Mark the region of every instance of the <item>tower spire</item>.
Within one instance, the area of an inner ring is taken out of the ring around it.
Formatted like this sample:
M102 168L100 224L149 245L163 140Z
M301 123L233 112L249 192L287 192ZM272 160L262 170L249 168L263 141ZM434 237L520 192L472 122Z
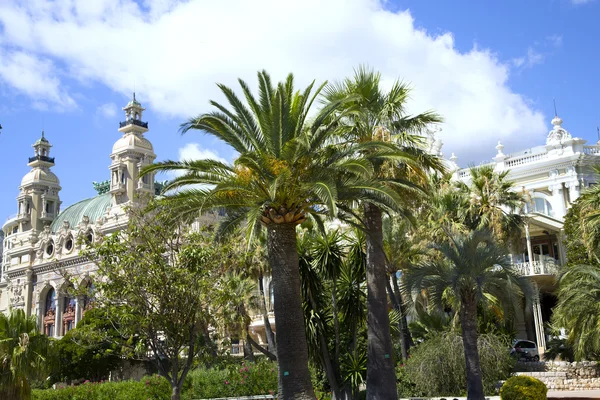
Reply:
M558 117L557 112L556 103L555 98L553 98L554 108L555 117ZM135 94L134 97L135 99Z

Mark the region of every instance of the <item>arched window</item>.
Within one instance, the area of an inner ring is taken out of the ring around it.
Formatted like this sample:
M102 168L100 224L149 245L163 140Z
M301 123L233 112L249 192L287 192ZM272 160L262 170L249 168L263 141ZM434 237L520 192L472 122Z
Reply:
M62 323L63 327L63 334L65 334L69 331L74 328L75 320L75 315L76 305L75 298L67 294L64 298L63 303L63 310L62 308L63 315L63 319Z
M56 302L56 293L54 288L50 288L47 293L45 300L44 309L44 319L43 317L44 332L47 336L52 337L55 335L55 324Z
M533 212L551 216L553 215L552 207L549 201L541 197L534 197L526 206L526 212L531 213Z
M93 241L93 232L94 231L90 230L86 233L85 238L85 240L87 244L91 244Z
M94 297L95 287L94 285L91 281L87 283L86 288L86 293L83 300L83 309L82 311L84 315L87 310L93 308L94 301Z

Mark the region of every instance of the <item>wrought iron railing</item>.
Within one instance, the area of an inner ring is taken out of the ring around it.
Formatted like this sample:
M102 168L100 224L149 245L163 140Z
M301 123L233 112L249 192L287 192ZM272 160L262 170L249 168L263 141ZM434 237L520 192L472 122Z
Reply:
M129 125L134 125L139 126L143 128L148 128L148 122L143 122L139 120L133 119L129 119L131 120L124 121L119 123L120 128L122 128Z
M55 159L54 157L50 157L41 155L37 155L33 157L29 157L29 163L36 161L36 160L43 161L51 163L54 163Z
M514 263L513 266L520 275L524 276L547 275L558 275L560 270L560 264L552 259L547 259L543 260L535 260L531 262L528 261L524 262Z

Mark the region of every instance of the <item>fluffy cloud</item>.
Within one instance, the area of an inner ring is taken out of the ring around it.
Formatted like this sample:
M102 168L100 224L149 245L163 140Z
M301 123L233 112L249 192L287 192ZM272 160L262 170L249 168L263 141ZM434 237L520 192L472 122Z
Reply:
M21 77L5 73L0 60L0 79L18 90L49 103L63 104L70 99L50 65L62 65L62 75L84 82L99 82L118 92L129 94L135 81L139 99L157 111L180 118L208 110L208 99L221 97L214 83L218 81L235 87L238 76L253 83L256 71L265 68L278 80L291 70L295 73L298 85L304 85L314 79L318 81L339 79L352 73L352 68L362 63L370 65L381 71L388 84L398 77L411 83L414 88L410 105L411 113L434 109L444 115L445 123L440 135L445 144L445 153L456 152L463 161L481 158L481 151L493 155L495 142L500 139L508 147L526 147L540 141L547 128L543 116L524 96L512 91L508 84L511 62L501 62L492 51L475 47L466 53L456 50L452 33L434 34L417 27L409 11L396 12L385 9L385 0L307 0L300 2L273 0L187 0L145 0L140 5L132 0L33 0L29 1L5 0L0 3L0 55L12 47L25 57L39 59L44 69L30 63L22 67L26 74L37 74L51 85L41 93L33 93L30 85L24 85ZM522 63L537 61L529 56Z
M179 160L184 161L204 159L211 159L223 162L227 162L228 161L221 157L215 151L208 149L203 148L197 143L187 143L185 146L179 149Z

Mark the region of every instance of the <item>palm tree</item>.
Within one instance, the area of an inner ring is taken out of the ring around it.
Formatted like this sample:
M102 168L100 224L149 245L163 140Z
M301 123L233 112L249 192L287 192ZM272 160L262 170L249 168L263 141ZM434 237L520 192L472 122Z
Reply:
M510 171L496 172L491 164L478 167L470 168L471 181L469 185L461 181L457 185L462 192L469 200L467 223L471 229L478 229L487 228L508 247L519 241L522 236L522 230L525 223L524 217L519 213L526 203L526 199L523 193L512 190L514 183L507 178Z
M7 315L0 313L0 398L23 400L31 398L30 379L44 379L48 364L49 344L49 338L39 332L35 316L27 317L22 309L11 309Z
M351 143L371 143L386 142L388 146L385 152L368 150L364 155L374 162L373 178L385 184L388 190L414 194L416 187L415 183L423 183L430 168L442 168L439 160L422 150L424 143L420 133L431 124L441 122L441 117L431 112L410 116L405 112L410 88L397 81L386 94L380 87L381 75L361 66L356 70L354 76L327 88L326 99L330 104L345 100L344 111L348 112L346 116L339 119L339 131L343 139ZM389 318L387 308L386 282L387 278L382 230L382 211L389 210L406 213L407 203L399 196L387 197L377 201L362 201L362 224L366 234L368 305L368 344L367 399L392 398L396 396L396 386Z
M573 222L575 231L573 237L568 241L580 241L586 250L589 263L600 263L600 254L598 250L600 247L600 185L594 185L582 193L582 194L575 204L571 213L575 213ZM592 170L596 176L600 176L600 165L595 165ZM565 225L570 222L565 220Z
M300 223L317 215L337 215L337 196L340 190L358 197L376 199L383 190L377 182L368 181L372 170L370 161L356 156L364 151L360 144L343 148L329 142L337 119L330 117L343 101L332 102L312 116L310 125L307 121L310 108L323 85L313 92L314 82L302 92L295 91L293 75L289 75L285 81L273 86L270 76L264 71L258 73L259 96L255 98L245 81L239 80L245 100L240 100L231 88L219 85L229 104L229 108L216 102L210 102L217 110L191 119L182 126L182 131L199 130L216 137L231 146L239 155L233 165L215 160L167 161L148 166L142 173L179 170L185 172L165 186L164 191L181 190L166 197L165 202L178 215L195 217L201 212L226 210L226 216L220 221L221 235L244 223L249 243L261 226L266 227L268 256L271 271L274 296L274 310L277 327L277 351L281 397L287 399L314 399L308 367L308 357L302 306L296 228ZM200 188L189 185L205 185Z
M559 289L557 294L558 300L557 304L553 311L553 325L567 327L568 342L572 346L576 360L595 358L600 354L600 331L598 327L600 323L600 270L597 266L577 265L568 269L561 277L559 283Z
M405 290L412 292L427 291L434 306L442 304L443 298L449 295L455 298L458 303L459 318L462 331L462 338L465 351L468 399L483 400L484 396L479 354L477 344L477 306L491 298L496 299L505 307L505 315L512 315L516 303L523 294L529 295L530 291L527 280L520 278L512 268L506 256L506 249L496 243L495 238L486 230L478 230L470 234L450 238L449 242L434 246L439 255L408 270L405 276Z

